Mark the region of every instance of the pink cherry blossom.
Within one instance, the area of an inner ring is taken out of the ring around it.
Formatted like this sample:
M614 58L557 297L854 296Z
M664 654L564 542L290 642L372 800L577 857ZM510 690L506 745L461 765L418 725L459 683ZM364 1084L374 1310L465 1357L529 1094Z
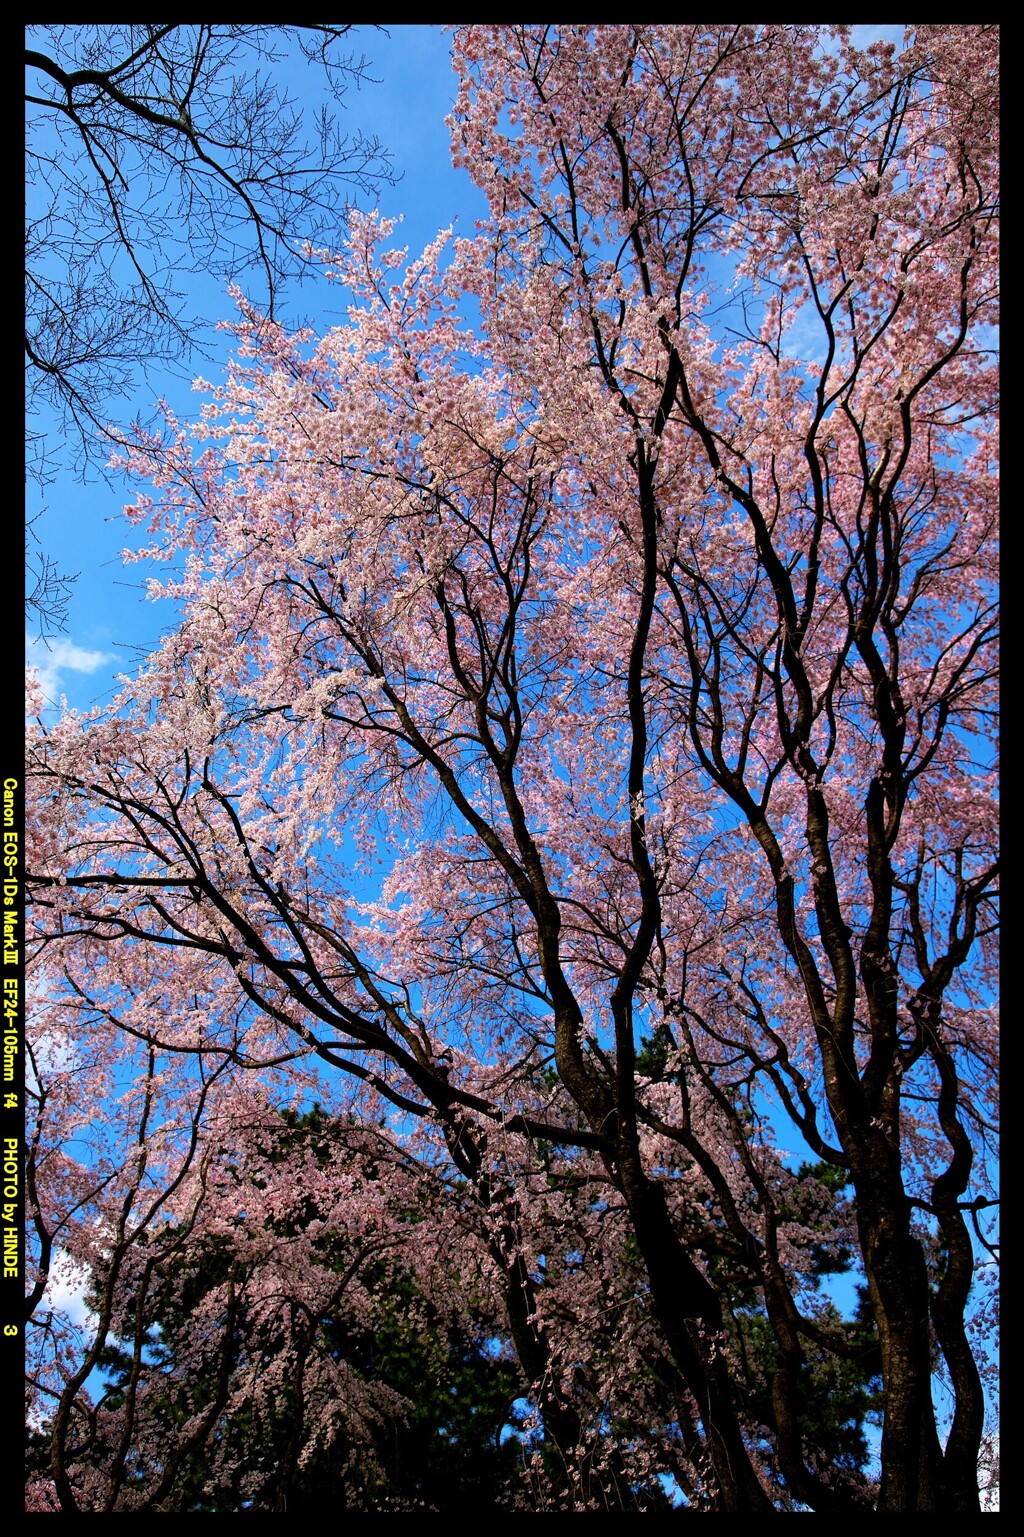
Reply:
M45 1343L35 1380L55 1417L53 1490L36 1485L35 1509L156 1508L174 1484L175 1448L130 1499L123 1477L131 1439L148 1433L143 1385L104 1466L74 1459L71 1423L103 1338L127 1339L154 1253L218 1239L238 1267L195 1325L196 1362L223 1346L229 1313L280 1342L279 1378L226 1364L221 1405L306 1384L296 1452L382 1411L385 1389L345 1379L302 1322L339 1305L370 1317L359 1258L401 1253L427 1296L468 1313L475 1287L517 1360L571 1508L592 1509L616 1481L671 1475L694 1510L976 1511L986 1330L975 1326L975 1266L988 1257L995 1071L995 378L990 344L996 319L995 28L918 27L903 50L855 48L844 27L625 25L457 27L453 152L488 195L491 218L472 240L441 237L417 260L392 249L389 222L357 212L329 270L351 299L346 325L294 337L241 304L235 362L195 428L140 439L125 462L145 486L128 516L148 526L181 620L108 712L39 727L30 746L39 994L37 1219L42 1271L58 1248L90 1268L100 1301L91 1340ZM853 1347L814 1266L850 1250L870 1300L885 1401L878 1484L826 1458L802 1418L812 1358L841 1362ZM281 1110L319 1102L335 1117L337 1157L270 1157ZM739 1294L764 1318L773 1365L747 1359ZM317 1243L325 1230L353 1257L343 1297ZM932 1394L936 1368L954 1408L943 1426ZM180 1441L214 1435L197 1406ZM238 1169L257 1192L238 1216ZM819 1168L798 1177L786 1147Z

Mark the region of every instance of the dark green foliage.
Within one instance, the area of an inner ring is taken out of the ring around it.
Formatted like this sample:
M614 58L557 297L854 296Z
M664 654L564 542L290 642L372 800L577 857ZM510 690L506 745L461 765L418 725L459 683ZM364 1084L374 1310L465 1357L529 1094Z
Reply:
M798 1430L805 1445L815 1451L822 1467L838 1470L855 1478L864 1474L872 1455L865 1429L881 1409L881 1358L866 1288L858 1287L858 1305L853 1320L844 1321L836 1308L829 1307L822 1322L848 1353L827 1352L804 1340L805 1363L796 1378ZM748 1410L752 1418L767 1422L771 1411L772 1374L781 1361L773 1332L763 1312L737 1313L736 1320L745 1358L752 1369L748 1379L751 1386Z
M183 1246L149 1267L137 1318L132 1302L128 1307L141 1348L138 1385L144 1392L148 1447L179 1448L186 1420L222 1402L211 1432L181 1458L162 1510L191 1513L290 1512L350 1509L471 1513L506 1504L521 1445L504 1431L521 1382L490 1325L454 1313L448 1317L421 1291L411 1266L400 1256L358 1264L361 1294L372 1302L353 1316L344 1286L331 1313L312 1321L290 1304L278 1330L253 1316L246 1301L251 1262L240 1262L229 1239L205 1239ZM336 1434L309 1445L301 1385L287 1373L274 1390L227 1409L226 1377L250 1369L258 1380L305 1331L307 1354L345 1364L358 1402L340 1405ZM275 1140L270 1163L281 1164L299 1141L323 1163L339 1156L338 1140L318 1106L304 1116L283 1115L286 1132ZM134 1350L127 1344L110 1344L100 1358L104 1409L122 1411L130 1398ZM345 1239L326 1230L318 1245L323 1271L345 1277L359 1260ZM159 1453L133 1454L122 1489L151 1490L165 1467ZM99 1469L118 1464L115 1448L94 1440L77 1461ZM284 1240L321 1215L309 1200L298 1214L274 1225ZM233 1283L237 1300L235 1313L200 1306ZM35 1475L46 1478L45 1437L29 1451ZM409 1242L415 1244L418 1212L409 1211ZM365 1178L376 1177L371 1157L359 1167ZM239 1185L266 1183L235 1170ZM197 1338L196 1315L206 1317L205 1338Z
M374 1329L354 1332L338 1322L325 1324L325 1336L332 1350L355 1366L366 1381L381 1383L401 1394L408 1408L380 1426L375 1435L376 1465L355 1476L362 1508L412 1509L421 1506L443 1513L479 1513L504 1503L520 1449L514 1438L501 1439L519 1386L516 1370L493 1347L440 1318L435 1308L424 1304L410 1275L381 1279L378 1317ZM297 1481L289 1509L314 1508L331 1481L330 1457L308 1467Z

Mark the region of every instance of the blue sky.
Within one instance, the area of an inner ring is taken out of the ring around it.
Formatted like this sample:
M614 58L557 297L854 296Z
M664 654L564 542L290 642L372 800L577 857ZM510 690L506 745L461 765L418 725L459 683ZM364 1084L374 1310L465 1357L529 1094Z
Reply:
M42 492L29 489L29 517L42 510L35 529L46 552L66 572L77 573L64 634L51 639L47 647L28 637L28 660L39 669L44 693L54 705L62 693L76 710L110 701L118 672L131 671L175 617L168 605L150 603L144 596L147 567L140 563L124 568L119 555L126 544L143 542L120 515L123 503L133 499L136 491L117 476L102 478L94 471L85 484L68 469ZM375 81L349 90L345 98L345 127L375 133L392 155L398 183L381 189L380 211L404 219L395 239L416 254L450 223L467 235L485 211L484 200L465 171L453 170L444 119L454 101L456 82L450 63L450 38L438 26L394 25L385 32L368 26L358 29L354 46L366 54ZM201 398L191 391L190 380L198 374L215 381L229 349L229 338L197 323L196 333L204 348L175 372L155 373L140 386L132 402L111 402L112 416L150 415L159 396L166 398L182 422L198 415ZM291 290L291 317L324 329L342 320L338 290L319 277ZM324 95L318 73L298 57L278 70L277 77L309 111ZM232 317L234 310L226 291L194 279L189 287L194 316L208 322ZM855 26L855 40L863 46L881 36L899 42L903 25Z
M53 638L47 648L29 643L29 660L39 667L45 695L54 703L62 693L77 710L111 699L117 672L128 671L175 618L170 605L147 602L145 565L121 566L120 551L133 535L121 515L121 504L134 496L134 489L115 477L81 482L68 470L39 495L30 491L29 513L44 508L36 528L45 549L66 571L79 573L71 597L66 634ZM376 82L350 91L344 104L347 127L375 132L390 151L399 182L382 190L379 204L383 213L404 218L396 239L416 253L450 223L468 235L484 212L483 200L466 173L452 169L445 118L453 103L457 83L450 67L450 39L438 27L394 25L388 34L363 28L355 42L367 53ZM201 334L213 350L213 357L199 355L182 372L153 378L138 393L136 404L145 413L163 394L183 421L198 414L202 399L191 391L190 376L200 373L214 380L227 355L230 339L204 329ZM338 290L320 278L292 291L290 312L320 329L342 321ZM196 282L192 292L196 313L211 321L233 316L228 294ZM309 66L301 60L281 75L305 105L315 105L316 82ZM857 27L862 45L881 35L898 40L902 26ZM61 1300L70 1300L76 1292L70 1278L63 1278ZM112 412L130 416L131 407L113 401ZM796 1135L788 1129L782 1145L792 1145Z
M68 469L42 491L29 487L28 515L43 510L35 529L45 550L65 572L77 573L64 634L51 638L48 647L28 636L28 660L38 668L45 695L55 704L62 693L73 708L84 709L112 698L117 673L130 670L175 617L167 604L152 604L144 595L147 567L123 567L119 554L126 544L143 542L125 523L120 508L136 494L122 478L92 473L85 484ZM350 90L345 98L344 129L374 132L391 153L399 183L382 189L378 204L385 215L404 219L395 241L417 252L453 221L467 235L485 211L484 201L465 172L452 169L445 117L454 102L456 82L450 63L450 40L439 27L400 24L385 32L361 27L354 44L366 54L375 81ZM140 386L132 403L111 402L111 413L126 419L135 410L146 414L163 395L183 421L198 415L202 398L191 391L190 379L199 374L216 381L231 340L206 326L196 331L213 357L199 353L180 370L154 376ZM342 320L338 289L317 276L290 291L284 319L305 319L323 329ZM196 316L211 321L233 317L234 307L225 290L197 280L190 285L190 300ZM276 74L307 110L317 105L319 78L301 58Z

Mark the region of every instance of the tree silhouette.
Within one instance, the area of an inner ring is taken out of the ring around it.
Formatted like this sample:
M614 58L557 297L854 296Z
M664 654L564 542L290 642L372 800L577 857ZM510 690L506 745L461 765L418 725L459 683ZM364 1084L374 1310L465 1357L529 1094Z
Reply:
M285 286L306 265L305 243L332 239L351 193L371 189L391 175L379 141L341 132L336 114L323 110L318 121L274 80L289 49L299 50L340 102L347 86L366 77L366 60L352 50L349 25L99 24L34 25L27 32L28 186L26 336L29 424L45 410L60 424L31 430L29 467L44 481L68 450L78 468L110 453L110 415L141 373L189 358L198 325L188 290L197 272L252 288L252 295L273 313ZM68 594L51 557L31 559L30 607L45 629L61 627Z
M162 1059L221 1064L235 1090L336 1096L417 1149L458 1190L458 1230L496 1290L547 1456L575 1509L601 1508L614 1489L670 1475L693 1512L977 1510L986 1351L972 1332L989 1256L995 1065L995 389L995 40L991 27L917 27L903 49L854 47L847 28L626 26L459 28L453 145L489 196L491 217L475 239L394 253L389 222L355 212L331 270L350 296L349 322L315 342L242 305L237 362L209 405L204 445L176 427L138 440L127 461L149 484L136 509L176 571L163 589L181 605L181 622L107 715L39 728L29 755L36 800L33 883L49 1025L142 1042ZM881 1377L880 1479L870 1477L856 1436ZM845 1319L822 1280L847 1268L865 1291ZM941 1426L934 1374L943 1372L953 1411Z

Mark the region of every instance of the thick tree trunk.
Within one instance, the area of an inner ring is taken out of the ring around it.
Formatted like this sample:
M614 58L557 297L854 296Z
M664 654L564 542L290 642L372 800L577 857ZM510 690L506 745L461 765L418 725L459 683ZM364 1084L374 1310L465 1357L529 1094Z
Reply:
M868 1153L867 1168L855 1157L853 1170L862 1254L880 1342L884 1396L884 1417L881 1448L882 1474L878 1510L889 1513L932 1513L945 1507L941 1453L931 1392L932 1369L929 1321L929 1289L924 1254L909 1228L909 1208L898 1169L879 1167L885 1157L876 1150Z
M733 1403L728 1374L717 1344L723 1321L719 1299L681 1243L672 1224L663 1191L636 1168L625 1171L622 1184L637 1241L650 1281L654 1308L676 1366L695 1399L718 1488L718 1509L725 1513L764 1515L775 1511L751 1463Z

